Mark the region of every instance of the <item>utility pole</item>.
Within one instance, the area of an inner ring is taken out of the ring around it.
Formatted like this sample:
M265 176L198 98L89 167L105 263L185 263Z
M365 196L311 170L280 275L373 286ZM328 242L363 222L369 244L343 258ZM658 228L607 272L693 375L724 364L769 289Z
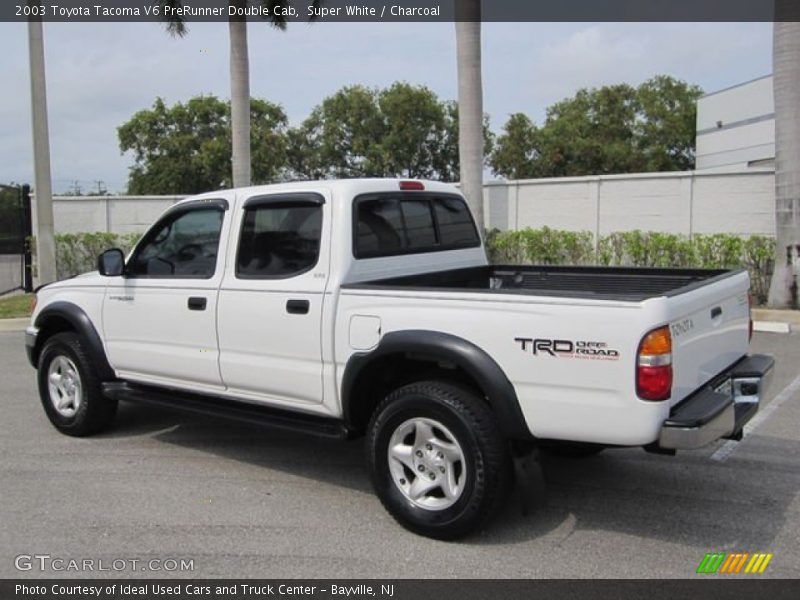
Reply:
M36 217L37 278L39 285L56 281L54 229L48 122L42 21L36 17L31 17L28 22L32 120Z

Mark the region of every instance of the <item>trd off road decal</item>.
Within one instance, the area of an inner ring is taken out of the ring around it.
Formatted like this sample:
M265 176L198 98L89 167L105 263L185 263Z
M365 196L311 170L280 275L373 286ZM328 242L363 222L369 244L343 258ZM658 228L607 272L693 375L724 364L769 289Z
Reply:
M517 337L513 339L519 344L522 351L533 355L566 358L601 360L619 360L619 352L608 347L607 343L595 341L553 339Z

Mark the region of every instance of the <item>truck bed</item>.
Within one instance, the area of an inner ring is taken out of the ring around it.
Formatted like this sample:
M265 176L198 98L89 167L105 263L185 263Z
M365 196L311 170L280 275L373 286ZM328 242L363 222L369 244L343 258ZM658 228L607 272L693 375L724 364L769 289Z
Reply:
M732 270L718 269L684 269L605 267L489 265L462 269L440 271L423 274L367 281L343 286L350 289L387 289L477 292L602 299L637 302L654 297L678 295L739 273L741 269Z

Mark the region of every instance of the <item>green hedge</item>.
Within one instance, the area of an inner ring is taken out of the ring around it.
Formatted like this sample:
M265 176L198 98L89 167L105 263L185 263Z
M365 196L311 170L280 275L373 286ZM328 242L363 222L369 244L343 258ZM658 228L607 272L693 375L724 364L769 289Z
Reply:
M766 302L774 259L775 243L773 238L762 236L741 237L727 234L695 235L690 238L682 235L640 231L616 232L600 238L596 252L593 233L556 230L546 228L509 231L492 230L486 235L487 251L492 262L499 264L589 265L596 264L607 266L724 268L744 267L750 272L752 293L761 305Z
M63 234L56 234L55 238L56 250L56 264L57 278L60 280L97 269L97 257L105 250L116 247L121 248L126 254L131 250L142 234L117 234L102 232L95 233ZM29 242L35 260L35 241L32 237Z
M752 292L761 305L766 302L775 254L775 243L773 238L762 236L741 237L727 234L695 235L691 238L682 235L639 231L617 232L601 237L596 252L593 233L587 231L577 232L556 230L545 227L540 229L527 229L512 231L493 230L487 233L486 240L487 251L492 262L499 264L599 265L612 266L726 268L744 267L750 272ZM120 247L126 254L140 238L139 234L84 233L56 235L57 275L61 279L96 269L96 257L107 248Z

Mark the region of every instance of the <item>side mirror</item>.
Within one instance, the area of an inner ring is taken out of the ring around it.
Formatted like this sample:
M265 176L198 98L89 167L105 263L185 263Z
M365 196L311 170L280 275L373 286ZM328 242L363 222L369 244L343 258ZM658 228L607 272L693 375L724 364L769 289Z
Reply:
M117 248L113 248L105 251L97 258L98 270L101 275L111 277L122 275L124 270L124 256L123 251Z

